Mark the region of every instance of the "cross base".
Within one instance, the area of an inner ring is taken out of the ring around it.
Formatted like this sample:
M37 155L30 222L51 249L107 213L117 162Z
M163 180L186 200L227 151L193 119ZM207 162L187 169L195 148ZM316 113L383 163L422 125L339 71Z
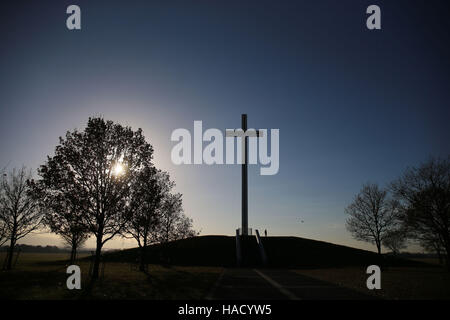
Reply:
M241 235L250 235L251 237L252 233L252 228L247 228L247 232L246 234L244 233L242 228L239 228L238 230L238 234Z

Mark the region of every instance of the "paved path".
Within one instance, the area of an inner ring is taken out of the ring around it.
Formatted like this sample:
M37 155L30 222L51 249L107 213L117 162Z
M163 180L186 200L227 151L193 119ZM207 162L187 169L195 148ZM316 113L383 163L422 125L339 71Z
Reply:
M215 284L207 298L213 300L274 300L340 300L358 300L375 299L374 297L367 295L329 283L298 274L292 271L279 269L226 269Z

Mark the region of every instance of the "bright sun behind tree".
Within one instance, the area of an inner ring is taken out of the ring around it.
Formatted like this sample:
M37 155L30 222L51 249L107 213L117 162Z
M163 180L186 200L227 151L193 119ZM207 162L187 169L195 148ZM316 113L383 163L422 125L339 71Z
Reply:
M115 176L119 176L123 174L124 172L124 168L122 164L118 163L114 166L113 171L113 172Z

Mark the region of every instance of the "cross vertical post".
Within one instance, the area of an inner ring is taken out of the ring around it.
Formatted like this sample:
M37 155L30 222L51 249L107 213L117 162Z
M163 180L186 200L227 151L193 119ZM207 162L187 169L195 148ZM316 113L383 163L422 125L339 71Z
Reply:
M248 151L247 144L248 138L245 134L242 142L244 146L243 148L244 150L243 154L244 160L242 164L242 235L248 235ZM242 114L241 118L242 122L242 129L246 134L247 128L247 114Z
M241 143L241 148L242 182L242 220L241 235L249 235L248 220L248 163L249 159L248 152L248 137L254 137L258 138L263 136L263 131L257 130L251 130L251 132L247 132L247 114L241 114L241 129L226 129L226 137L238 137L242 138Z

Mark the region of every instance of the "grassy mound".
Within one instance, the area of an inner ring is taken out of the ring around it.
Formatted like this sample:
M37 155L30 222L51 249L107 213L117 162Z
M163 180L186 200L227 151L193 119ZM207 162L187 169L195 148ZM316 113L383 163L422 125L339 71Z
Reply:
M173 241L166 244L158 244L152 245L147 248L147 262L151 264L191 265L202 266L233 266L236 264L235 241L235 237L219 236L201 236L181 240ZM104 256L105 261L124 262L136 262L139 256L138 248L131 249L107 253Z
M358 266L367 266L373 264L389 266L418 266L419 262L388 256L379 257L376 253L368 251L325 242L295 237L263 237L262 242L268 258L269 267L290 268L312 268ZM160 264L206 266L216 266L231 267L236 266L236 246L235 237L227 236L200 236L166 243L149 246L147 250L147 262L151 264ZM255 237L249 236L242 243L242 248L244 259L244 266L257 266L262 265ZM114 252L106 253L104 257L106 261L125 262L136 262L139 256L138 248Z

